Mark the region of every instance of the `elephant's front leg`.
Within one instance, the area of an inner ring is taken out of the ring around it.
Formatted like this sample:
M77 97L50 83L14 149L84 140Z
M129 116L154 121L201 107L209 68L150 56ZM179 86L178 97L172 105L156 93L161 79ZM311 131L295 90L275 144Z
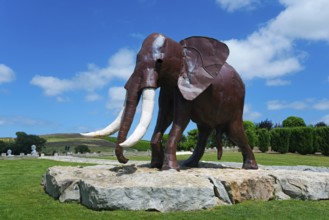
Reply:
M177 87L175 94L174 100L174 104L173 125L170 131L168 140L166 144L165 152L164 157L164 162L162 168L162 170L176 169L178 172L180 169L180 167L177 161L176 154L177 147L178 143L180 140L183 132L188 124L190 120L191 110L191 105L190 101L185 100L180 93Z
M172 122L173 120L173 92L171 89L163 88L160 90L159 99L159 109L157 121L156 125L151 141L152 156L151 161L151 168L161 168L163 164L164 158L164 153L162 145L162 138L165 131Z

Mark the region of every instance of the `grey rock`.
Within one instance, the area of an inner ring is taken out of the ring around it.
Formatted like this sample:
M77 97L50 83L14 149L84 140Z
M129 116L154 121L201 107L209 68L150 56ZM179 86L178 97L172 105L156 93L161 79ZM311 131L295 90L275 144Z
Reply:
M154 210L162 212L182 210L186 211L193 210L206 209L220 205L239 203L248 200L261 200L266 201L274 199L284 200L289 199L316 200L329 199L329 173L323 169L308 167L306 172L304 166L296 169L284 167L271 168L262 166L259 170L244 170L237 168L237 164L201 163L201 168L183 169L179 172L172 170L161 172L142 163L126 165L125 166L114 164L80 167L62 167L58 166L49 168L42 182L47 193L62 202L68 202L72 201L79 202L89 208L96 210Z
M62 202L79 202L80 200L80 196L79 181L77 180L73 182L72 183L72 184L67 187L62 193L59 197L59 201Z
M294 199L309 200L320 200L329 199L329 173L323 172L306 171L302 171L296 172L298 171L284 170L275 170L277 171L272 171L269 175L275 179L275 183L281 187L277 186L278 192L285 194L285 197L289 197ZM285 199L280 197L278 198Z

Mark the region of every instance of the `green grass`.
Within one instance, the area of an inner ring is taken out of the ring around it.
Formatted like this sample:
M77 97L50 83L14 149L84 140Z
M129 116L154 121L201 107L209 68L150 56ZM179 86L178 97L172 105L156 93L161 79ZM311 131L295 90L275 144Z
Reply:
M191 219L327 219L329 215L329 201L298 201L294 200L286 201L271 201L267 202L255 201L249 201L236 205L219 207L209 210L186 212L163 213L140 211L94 211L86 208L80 204L72 203L61 203L46 194L41 185L42 176L46 171L48 167L59 165L67 166L72 165L77 166L82 164L65 163L47 160L33 159L21 159L19 160L0 160L0 219L91 219L95 220L100 219L185 219L193 220ZM328 162L329 158L318 156L312 156L269 154L256 154L259 163L275 165L279 165L279 160L284 161L283 165L293 165L302 160L304 164L311 165L318 165L329 166ZM241 156L239 152L232 153L224 152L223 159L226 160L231 159L241 161ZM205 155L211 159L215 155Z
M329 167L329 157L324 156L320 155L307 155L293 154L263 153L255 153L255 157L258 163L262 165L267 165L290 166L303 165L316 166L320 166ZM224 151L221 161L228 162L242 162L242 157L241 153L237 152L229 152ZM201 160L210 161L216 161L216 153L206 153Z
M312 166L316 166L329 167L329 157L324 156L320 155L310 155L288 154L266 153L255 153L256 161L257 159L258 164L265 165L289 166L305 165ZM224 151L222 158L220 161L217 160L217 156L216 152L206 152L200 161L208 161L229 162L242 162L242 156L240 152ZM125 156L130 160L145 161L150 161L151 157L146 155L141 155L143 156L137 155L138 156L130 155ZM180 155L176 157L179 160L186 160L190 155ZM107 159L116 160L116 156L108 156L104 157L98 157L102 159Z

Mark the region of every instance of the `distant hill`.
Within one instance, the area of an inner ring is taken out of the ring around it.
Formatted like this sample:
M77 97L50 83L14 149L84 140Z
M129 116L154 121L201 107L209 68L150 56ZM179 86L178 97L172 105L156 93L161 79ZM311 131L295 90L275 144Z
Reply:
M39 136L47 140L44 151L47 153L60 152L64 152L65 150L65 146L69 146L70 147L70 151L74 151L74 148L79 145L87 145L92 152L99 152L97 151L105 152L109 152L114 150L115 144L112 142L103 138L96 138L86 137L81 135L77 133L60 133L56 134L52 134L42 135Z
M47 140L45 147L42 151L47 154L52 154L56 152L59 153L65 153L65 147L68 146L70 147L69 151L74 153L74 148L79 145L87 145L92 152L113 152L115 147L116 137L100 137L96 138L88 137L83 136L78 133L57 133L53 134L39 135L38 136ZM124 148L129 151L135 149L141 151L146 151L150 149L150 142L147 140L141 140L134 146L130 148ZM10 141L14 141L14 138L0 138L0 140L6 141L6 142Z

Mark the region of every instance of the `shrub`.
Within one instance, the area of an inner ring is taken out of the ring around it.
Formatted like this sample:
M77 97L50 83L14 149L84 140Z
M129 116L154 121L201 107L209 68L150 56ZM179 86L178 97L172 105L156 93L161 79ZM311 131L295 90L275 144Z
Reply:
M79 153L77 152L82 153L87 153L88 152L89 154L90 150L89 147L86 145L79 145L75 147L75 153Z
M228 147L232 147L235 146L235 143L234 143L230 140L226 134L227 133L223 133L222 136L221 142L222 140L222 146Z
M252 129L256 129L256 125L251 121L245 120L247 121L243 121L243 126L245 130Z
M296 130L298 129L293 128L289 128L289 129L291 132L289 140L289 147L288 151L291 153L296 153L297 151L297 149L299 145L300 140L298 131Z
M188 141L187 138L183 133L182 136L180 140L177 145L177 151L187 151L191 149L191 148L195 148L196 144L194 140L195 139L190 137L190 138ZM162 145L164 149L169 138L169 134L164 134L162 138ZM196 131L192 131L193 134Z
M195 148L196 146L196 144L193 140L189 139L186 141L181 143L179 148L176 150L179 150L190 151L190 150Z
M256 131L252 129L249 129L245 131L248 141L248 142L250 146L252 150L256 144L257 146L258 139Z
M267 152L269 148L270 140L270 135L268 130L266 129L268 128L263 128L258 130L258 147L261 152Z
M303 119L299 117L293 116L291 116L287 118L282 122L283 127L306 127L306 125Z
M251 148L253 149L256 144L257 146L258 139L256 131L256 127L254 123L250 121L244 121L243 124L244 129L248 140L248 142Z
M276 129L272 129L270 133L270 137L271 149L274 151L281 153L287 153L289 148L289 141L290 133L290 129L282 128L274 128Z
M301 128L293 128L291 129L291 133L289 145L289 148L294 150L303 155L310 154L314 153L313 146L313 129L309 127L303 127L305 128L299 127Z
M195 148L197 144L198 135L198 131L197 129L193 129L187 132L188 133L187 138L184 134L182 137L177 146L177 150L181 150L188 151Z
M323 155L328 156L329 156L329 127L318 127L314 129L314 146L315 148L320 150Z
M180 140L177 145L177 149L178 151L185 150L189 150L191 149L186 149L184 145L184 144L187 140L187 138L183 133L182 136Z

